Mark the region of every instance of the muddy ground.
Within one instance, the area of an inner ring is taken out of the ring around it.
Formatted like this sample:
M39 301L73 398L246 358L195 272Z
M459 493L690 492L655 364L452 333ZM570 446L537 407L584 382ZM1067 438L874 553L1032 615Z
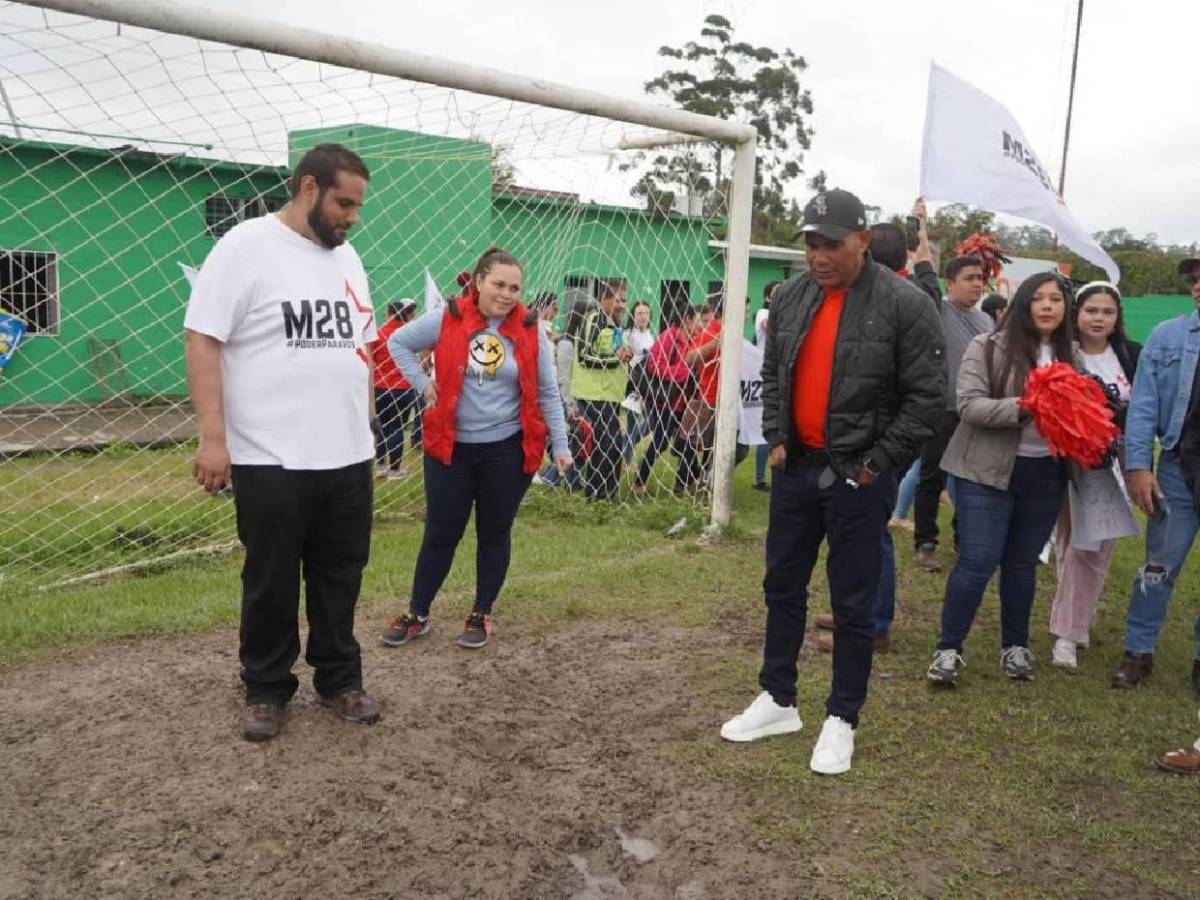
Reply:
M454 649L450 625L409 647L388 651L362 632L368 686L381 701L385 718L374 728L341 723L316 703L310 684L300 689L281 737L263 746L240 741L234 633L112 643L63 662L0 670L0 813L0 897L583 897L714 897L738 895L737 885L751 878L758 896L795 896L795 878L806 878L812 865L755 836L738 793L692 779L671 757L679 742L710 734L722 714L689 688L678 657L728 652L721 642L697 647L696 635L583 624L546 637L528 637L510 625L481 653Z
M506 620L491 646L475 653L455 649L450 623L410 647L389 651L360 625L368 686L381 701L385 718L374 728L341 723L317 703L307 683L293 702L283 735L265 746L240 740L234 632L109 643L65 658L0 669L0 898L65 897L339 898L344 897L680 898L846 896L857 853L852 821L831 817L828 830L791 842L764 837L774 801L698 775L697 756L737 753L715 737L721 720L753 696L753 685L735 699L713 678L696 677L755 651L758 635L718 629L668 629L582 621L537 636ZM918 894L935 894L955 867L953 854L904 854L884 866ZM820 720L814 708L795 747L805 763Z

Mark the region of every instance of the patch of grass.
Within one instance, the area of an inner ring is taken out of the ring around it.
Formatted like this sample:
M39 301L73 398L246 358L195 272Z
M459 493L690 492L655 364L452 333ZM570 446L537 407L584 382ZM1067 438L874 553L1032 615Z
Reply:
M705 515L689 500L667 498L631 507L589 502L562 492L532 488L516 521L512 570L500 605L542 627L564 620L622 615L641 620L668 613L689 624L703 624L711 598L757 578L758 551L728 534L717 556L696 544ZM62 537L44 551L53 555L81 537L77 502L82 491L96 490L97 478L77 470L79 464L41 461L41 474L48 476L55 496L74 496L73 502L42 507L37 517L0 525L0 663L75 644L107 638L195 631L238 621L240 551L223 556L202 555L167 564L147 566L102 582L44 591L12 564L32 528ZM106 461L104 481L114 493L141 484L149 496L143 500L125 499L129 512L86 534L94 560L110 565L144 560L173 551L231 540L234 506L228 497L208 498L183 485L180 503L188 505L187 515L152 488L162 479L177 483L190 451L178 448ZM420 518L401 514L377 519L360 607L363 615L383 618L407 597L422 529ZM435 614L464 615L474 587L474 534L469 528ZM739 515L761 518L765 499L742 483L737 504ZM391 482L378 486L378 499L394 508L419 482ZM668 539L664 532L681 517L688 517L689 529L682 537ZM8 464L0 467L0 477L21 481ZM210 512L196 516L197 504Z
M1138 692L1114 692L1107 681L1120 656L1128 592L1143 552L1136 540L1119 546L1089 650L1081 651L1081 670L1071 674L1048 666L1052 639L1046 628L1054 586L1051 568L1042 566L1032 626L1032 645L1040 663L1033 684L1010 684L999 670L998 597L990 590L965 650L968 662L958 691L930 691L923 674L936 640L945 575L931 575L911 567L911 548L896 531L900 587L895 635L899 652L877 656L871 692L859 732L853 775L835 782L810 775L806 767L814 733L819 729L829 682L829 657L806 654L802 659L798 701L807 737L720 748L702 760L687 754L681 759L701 777L715 777L740 786L765 808L757 815L763 835L805 843L813 834L837 834L854 852L830 858L852 875L842 883L847 896L1079 897L1139 894L1200 898L1200 850L1193 839L1200 783L1164 775L1152 767L1153 755L1196 738L1196 703L1188 683L1194 647L1192 625L1200 580L1190 566L1180 579L1158 651L1154 678ZM730 698L729 715L754 696L756 659L749 657L709 666L696 675ZM725 615L751 629L762 620L760 610L730 607ZM827 607L823 586L815 590L810 614Z
M194 444L186 443L154 451L119 443L93 453L38 454L0 461L0 497L12 500L0 518L0 595L53 585L72 578L116 567L125 567L236 542L233 504L228 494L212 499L199 490L190 477ZM523 514L551 528L556 521L579 527L611 527L663 533L682 517L688 520L687 534L694 535L707 521L706 504L699 498L675 498L663 487L673 479L672 460L668 455L654 469L652 502L642 502L625 493L619 503L586 503L582 497L561 491L531 490ZM375 484L376 524L417 525L422 521L424 498L419 475L403 480ZM746 497L752 508L763 508L762 496ZM409 467L417 465L418 454L411 453Z

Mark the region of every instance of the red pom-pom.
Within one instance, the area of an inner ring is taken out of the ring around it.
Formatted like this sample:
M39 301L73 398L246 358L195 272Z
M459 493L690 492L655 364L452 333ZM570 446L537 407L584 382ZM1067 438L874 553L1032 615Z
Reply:
M468 271L464 270L456 276L456 283L461 287L466 287L472 281L472 274Z
M1011 261L1008 255L1010 251L1005 248L1001 247L993 235L989 233L973 233L961 242L957 247L955 252L957 256L976 256L983 262L984 276L989 281L998 276L1002 269L1002 265Z
M1053 455L1071 460L1086 468L1092 468L1100 464L1119 433L1104 391L1096 381L1077 372L1069 365L1060 362L1031 371L1018 404L1031 413L1038 431L1046 441Z

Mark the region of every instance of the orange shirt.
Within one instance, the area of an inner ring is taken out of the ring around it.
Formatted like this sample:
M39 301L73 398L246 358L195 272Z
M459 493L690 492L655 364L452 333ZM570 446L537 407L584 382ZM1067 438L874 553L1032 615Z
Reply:
M698 385L699 393L710 407L716 407L719 384L720 362L720 354L719 350L706 361L699 364ZM720 319L714 318L709 324L693 341L692 349L698 349L720 338L722 323Z
M828 407L835 347L841 311L846 293L845 289L826 293L823 303L814 315L807 333L798 350L794 369L792 392L792 417L796 438L804 446L811 449L825 449L825 423Z

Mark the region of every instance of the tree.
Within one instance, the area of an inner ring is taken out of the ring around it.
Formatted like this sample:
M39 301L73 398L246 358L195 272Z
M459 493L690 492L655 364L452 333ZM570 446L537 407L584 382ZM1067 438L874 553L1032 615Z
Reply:
M994 232L1000 244L1016 252L1041 251L1050 251L1053 247L1053 235L1050 230L1041 226L1029 225L1010 227L998 222L994 227Z
M1157 234L1149 233L1139 240L1123 226L1093 233L1093 237L1106 251L1141 250L1159 250Z
M807 68L806 60L789 49L779 51L734 40L732 24L722 16L712 14L704 20L698 41L689 41L681 47L661 46L658 55L678 63L644 85L647 94L668 100L685 110L726 119L739 119L753 125L758 133L754 199L753 232L755 241L790 240L798 225L801 211L795 200L786 196L785 188L802 173L802 152L809 148L812 134L805 118L814 110L810 93L802 89L799 76ZM632 195L646 198L651 209L670 204L677 192L713 194L715 201L705 205L707 214L724 215L723 197L728 193L730 148L714 144L661 153L649 158L641 153L635 162L622 166L623 170L642 170Z
M941 260L946 261L953 258L955 247L972 233L995 232L994 213L972 208L963 203L954 203L941 208L928 220L927 229L930 241L939 247Z

